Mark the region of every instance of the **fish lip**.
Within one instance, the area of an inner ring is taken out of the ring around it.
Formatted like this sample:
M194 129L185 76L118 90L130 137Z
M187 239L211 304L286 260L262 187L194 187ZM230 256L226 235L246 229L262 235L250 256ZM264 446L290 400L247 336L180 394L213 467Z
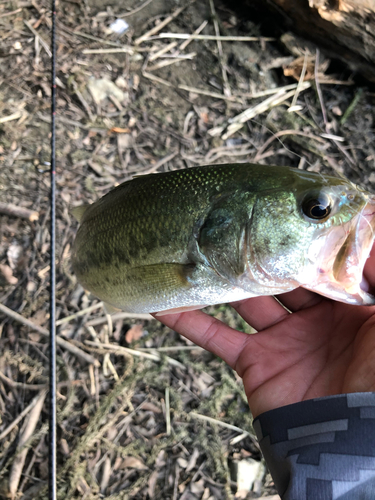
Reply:
M345 236L341 236L341 245L333 235L328 235L328 248L322 260L329 255L330 244L334 248L338 245L337 251L333 258L327 259L329 264L318 269L314 286L304 285L302 286L320 294L339 301L356 305L375 305L375 296L369 293L369 286L364 276L364 268L375 240L375 197L367 197L365 205L345 228Z
M363 239L367 239L367 243L361 245L363 249L362 251L360 268L361 274L361 280L358 285L360 289L365 297L371 299L371 303L375 305L375 296L371 293L369 293L370 285L366 279L364 275L364 268L367 260L370 256L371 251L375 241L375 197L372 197L370 201L365 206L361 214L361 221L358 226L357 231L357 235L361 229L362 224L368 226L367 233L363 237Z
M370 255L371 250L375 239L375 198L371 198L366 204L357 217L356 229L349 234L349 243L344 250L346 266L337 277L337 281L344 283L348 283L349 287L345 288L346 292L352 295L352 299L356 300L356 304L371 305L375 304L375 297L366 290L367 286L367 282L364 277L364 270L365 264Z

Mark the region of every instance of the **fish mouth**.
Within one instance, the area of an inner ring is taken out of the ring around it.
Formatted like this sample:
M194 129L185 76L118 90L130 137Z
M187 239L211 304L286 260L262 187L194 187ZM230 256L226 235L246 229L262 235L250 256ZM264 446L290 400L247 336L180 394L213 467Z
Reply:
M375 238L375 197L369 200L358 214L348 223L343 225L340 231L332 229L320 250L319 255L315 255L315 267L319 263L316 272L314 284L302 285L306 288L335 300L356 305L375 305L375 296L368 292L370 287L363 274L365 264L370 254Z

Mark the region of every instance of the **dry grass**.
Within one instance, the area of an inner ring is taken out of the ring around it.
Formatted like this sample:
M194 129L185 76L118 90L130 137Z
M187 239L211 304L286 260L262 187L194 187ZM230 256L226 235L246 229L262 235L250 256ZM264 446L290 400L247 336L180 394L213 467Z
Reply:
M251 419L240 379L222 361L194 346L147 316L119 315L109 324L96 300L85 293L70 271L69 256L76 225L69 212L70 207L97 199L114 185L138 174L164 171L209 163L240 162L264 162L345 175L371 189L375 184L374 122L371 107L374 96L365 89L356 89L347 73L330 74L329 62L311 53L300 58L280 52L277 45L263 38L257 26L242 21L220 3L183 1L177 11L172 1L151 0L135 4L131 0L104 9L73 2L58 5L58 113L57 136L58 231L57 306L61 344L58 350L58 498L117 499L231 499L236 491L228 467L233 458L262 458L251 434ZM0 302L23 317L10 316L4 307L0 313L0 498L46 499L47 463L47 406L42 406L48 374L46 332L48 321L49 238L48 234L49 88L49 41L50 15L46 2L1 2L0 7L0 196ZM226 306L209 311L233 326L249 332L249 327ZM122 37L108 31L107 27L121 14L131 27ZM261 486L246 498L275 493L268 475ZM196 35L191 38L166 36L165 32ZM303 67L307 81L300 78ZM37 325L34 329L21 318ZM80 351L90 356L83 361ZM256 38L245 42L243 36Z

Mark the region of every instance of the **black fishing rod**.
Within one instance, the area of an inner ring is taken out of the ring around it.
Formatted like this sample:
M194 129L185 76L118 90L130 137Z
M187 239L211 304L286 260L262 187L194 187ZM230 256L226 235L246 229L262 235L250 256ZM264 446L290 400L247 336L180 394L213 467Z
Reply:
M56 274L55 263L56 229L56 165L55 142L55 133L56 127L55 123L56 111L56 9L55 0L51 0L52 16L51 49L52 53L51 74L51 161L50 180L51 184L50 191L51 214L50 223L50 318L49 387L49 483L49 500L56 500L56 447L56 358L56 353L55 298Z

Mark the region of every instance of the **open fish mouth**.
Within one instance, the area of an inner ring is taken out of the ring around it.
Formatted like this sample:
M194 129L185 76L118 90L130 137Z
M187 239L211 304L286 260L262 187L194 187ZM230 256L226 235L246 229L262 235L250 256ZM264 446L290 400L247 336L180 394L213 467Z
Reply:
M315 279L304 287L320 294L336 300L356 305L375 305L375 296L369 293L369 285L363 274L364 266L370 254L375 238L375 198L371 198L360 212L348 223L343 225L340 231L332 231L326 238L324 246L319 249L319 253L313 254L309 257L315 259Z

